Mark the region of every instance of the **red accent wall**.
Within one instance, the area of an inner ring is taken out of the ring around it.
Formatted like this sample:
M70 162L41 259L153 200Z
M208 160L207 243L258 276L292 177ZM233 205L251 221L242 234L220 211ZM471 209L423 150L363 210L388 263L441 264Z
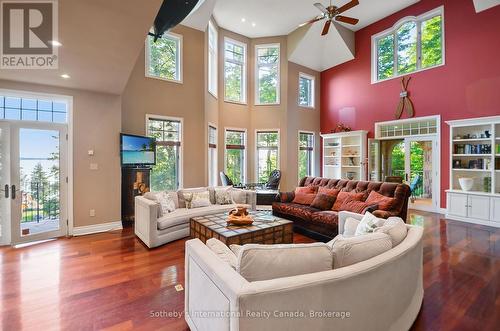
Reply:
M321 133L329 133L339 122L348 125L354 130L369 130L369 137L373 137L374 122L393 120L401 88L401 78L394 79L371 85L371 36L391 27L400 19L407 16L417 16L444 4L445 34L445 65L440 67L412 74L409 88L417 117L441 114L441 206L446 208L446 196L444 191L449 188L449 129L445 121L455 119L500 115L500 6L478 13L475 12L472 0L422 0L420 2L356 32L356 54L355 59L322 72L321 77ZM408 117L404 113L402 118Z

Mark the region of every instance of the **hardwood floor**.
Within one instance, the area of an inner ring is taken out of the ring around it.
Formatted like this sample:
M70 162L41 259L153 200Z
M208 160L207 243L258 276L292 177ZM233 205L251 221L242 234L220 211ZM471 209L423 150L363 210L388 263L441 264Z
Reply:
M129 329L150 330L188 330L183 318L151 317L151 312L183 311L184 291L176 292L175 285L184 283L184 240L177 241L150 251L135 238L131 228L125 230L81 237L59 239L23 248L0 248L0 330L56 330L60 329L83 330L125 330ZM410 215L412 223L421 224L425 227L424 262L424 275L425 297L420 314L413 327L414 330L500 330L500 229L442 220L438 215L419 212ZM309 238L296 234L295 242L312 242Z

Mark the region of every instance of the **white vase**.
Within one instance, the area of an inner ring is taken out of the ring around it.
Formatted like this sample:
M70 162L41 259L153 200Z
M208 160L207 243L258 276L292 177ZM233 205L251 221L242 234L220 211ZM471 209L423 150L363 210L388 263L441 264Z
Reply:
M459 178L459 183L463 191L470 191L472 188L474 183L474 179L473 178L463 177L464 178Z

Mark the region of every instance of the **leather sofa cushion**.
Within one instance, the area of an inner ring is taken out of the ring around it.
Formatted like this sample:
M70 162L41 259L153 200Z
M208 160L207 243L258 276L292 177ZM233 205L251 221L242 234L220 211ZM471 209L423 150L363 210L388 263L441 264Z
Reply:
M340 210L344 211L348 211L359 214L364 214L367 208L371 206L371 204L366 202L353 200L348 199L344 201L344 202L340 208Z
M322 210L330 210L335 202L336 196L334 195L322 193L318 193L310 205L311 207L316 208Z
M311 222L314 223L324 224L337 225L338 223L338 212L330 210L328 211L321 211L313 213L311 218Z
M321 210L305 205L297 204L293 203L289 203L273 202L273 209L282 214L295 216L300 218L304 220L311 220L312 214Z
M351 192L347 192L341 191L337 196L336 200L332 208L332 210L336 211L340 211L343 203L347 200L350 199L348 200L362 201L363 197L364 197L364 193L360 192L360 193Z

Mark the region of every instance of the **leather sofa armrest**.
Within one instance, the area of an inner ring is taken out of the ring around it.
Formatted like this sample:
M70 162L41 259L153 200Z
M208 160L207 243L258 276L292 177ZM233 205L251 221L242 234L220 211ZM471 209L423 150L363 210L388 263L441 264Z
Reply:
M295 196L294 192L293 191L291 192L279 192L276 196L275 201L278 202L287 203L292 202Z
M396 211L388 211L380 210L376 210L372 212L373 215L377 217L386 219L390 217L397 216L399 217L399 213Z

